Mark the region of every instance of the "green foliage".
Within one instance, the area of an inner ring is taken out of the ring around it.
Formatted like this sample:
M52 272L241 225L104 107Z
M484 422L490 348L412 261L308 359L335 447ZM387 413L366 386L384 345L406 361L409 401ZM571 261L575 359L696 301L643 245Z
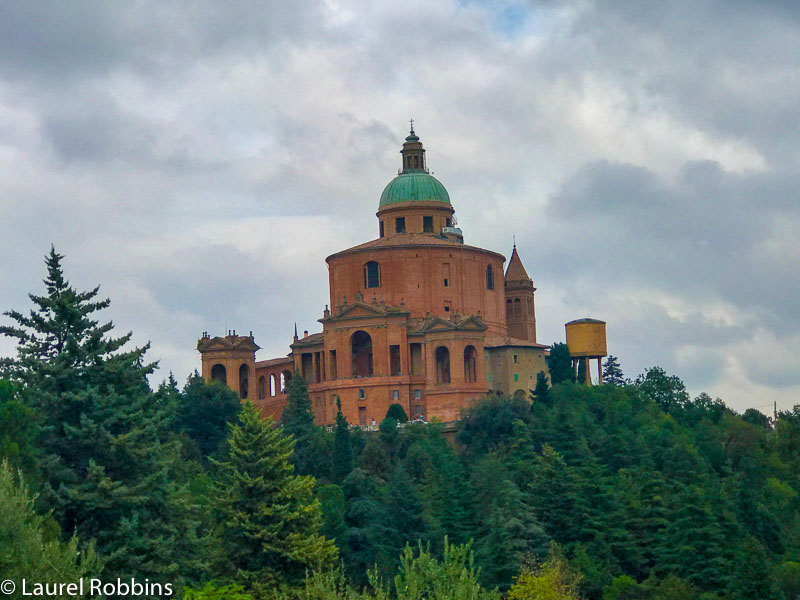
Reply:
M491 395L476 402L463 412L459 426L458 441L472 452L481 454L495 450L511 439L514 433L516 422L528 423L532 421L530 405L526 400L515 397L508 399L495 395Z
M312 475L318 478L328 477L331 465L325 460L330 454L329 448L325 448L326 439L322 429L314 425L314 415L307 384L299 371L295 372L286 385L287 397L287 404L283 411L281 422L284 435L291 435L295 441L294 452L291 458L299 475Z
M321 569L331 566L337 555L336 547L319 532L324 522L319 502L313 497L314 478L296 475L291 460L294 441L273 428L271 421L262 418L257 408L247 401L240 416L241 423L231 427L226 457L219 461L212 461L217 467L214 491L221 520L221 572L230 580L240 582L258 594L272 586L301 583L307 569Z
M565 382L575 382L575 372L572 363L572 359L568 348L566 344L557 342L552 345L547 362L550 375L551 384L554 385Z
M469 544L461 545L452 545L445 539L442 558L439 560L420 544L418 548L418 554L414 553L410 546L406 547L400 560L399 572L394 579L393 596L400 600L497 600L499 595L482 587L479 581L479 572L475 567ZM380 581L373 575L371 582L377 590L383 589ZM378 593L377 598L385 598L385 594Z
M407 415L404 409L400 404L394 403L389 408L386 413L385 418L392 418L401 423L405 423L409 420Z
M196 445L201 456L205 458L215 453L227 436L228 424L236 421L241 409L241 401L238 394L225 385L214 380L207 384L195 371L188 379L183 391L178 397L174 425L175 430L185 432Z
M30 496L27 487L15 476L8 462L4 460L0 466L0 575L4 580L9 579L17 584L15 592L4 596L15 600L22 598L21 582L23 578L31 582L72 582L84 577L97 577L101 569L101 564L92 544L85 545L84 550L79 550L78 540L74 536L64 543L58 539L58 527L54 525L51 517L37 514L34 509L34 498ZM63 598L73 598L77 596L65 594Z
M587 360L579 359L578 362L578 366L576 380L577 384L585 384L587 376Z
M353 461L353 443L349 425L341 410L341 402L337 397L337 412L334 431L333 454L331 468L331 476L332 480L338 483L342 483L351 470Z
M677 376L669 375L660 367L656 366L648 369L637 377L635 383L641 392L661 406L665 412L673 413L685 407L690 400L684 384Z
M36 470L38 455L36 440L38 433L36 413L19 399L15 386L9 381L0 379L0 460L8 460L11 465L32 475Z
M62 257L52 247L47 259L46 296L29 295L35 307L27 316L14 310L6 313L17 325L0 327L0 332L17 340L17 358L5 362L5 370L20 387L20 399L38 415L42 486L39 503L51 509L65 534L77 533L83 546L93 538L105 562L104 576L169 579L178 585L201 569L196 521L182 487L177 443L168 442L170 415L150 390L147 379L156 366L143 360L147 347L123 351L132 334L111 338L112 323L98 324L94 314L109 305L109 300L96 300L98 289L78 293L65 278L61 266Z
M800 562L787 561L779 564L774 567L771 575L782 592L786 600L800 600Z
M549 406L551 402L550 391L550 387L547 380L547 376L541 371L537 373L537 377L535 389L531 393L531 400L534 402L538 402Z
M610 354L603 363L603 383L610 385L623 386L626 382L617 357Z
M340 486L333 484L329 484L320 487L317 492L317 499L319 500L324 522L321 532L326 538L336 541L339 547L345 542L347 529L345 522L345 517L347 508L346 501L343 490Z
M186 600L252 600L252 595L245 592L243 586L232 584L218 587L212 580L204 584L203 587L197 589L189 588L185 588L183 599Z
M553 550L545 562L521 573L509 591L508 596L510 600L578 600L581 576L573 571L567 562L557 550Z

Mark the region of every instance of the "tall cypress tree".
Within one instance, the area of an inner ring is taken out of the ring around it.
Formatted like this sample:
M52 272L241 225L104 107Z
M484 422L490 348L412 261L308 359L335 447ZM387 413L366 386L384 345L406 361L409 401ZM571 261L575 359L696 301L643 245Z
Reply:
M27 316L14 310L6 313L17 325L0 327L0 332L17 340L17 358L4 361L4 371L21 385L21 398L35 411L40 427L39 446L43 455L41 470L43 484L39 503L52 510L66 537L76 533L82 541L96 540L98 551L106 558L105 576L170 577L175 581L200 568L197 558L193 523L172 476L171 465L177 464L177 444L165 443L168 417L148 387L147 377L157 365L145 362L146 347L123 350L132 333L112 338L112 322L99 324L93 315L109 305L109 300L97 300L98 288L78 293L64 277L61 262L64 257L51 248L47 258L46 295L29 295L35 307Z
M352 469L353 456L352 449L352 443L349 425L341 410L341 402L337 398L337 411L334 435L333 458L331 468L331 476L334 482L341 484Z
M297 475L291 461L294 440L274 429L270 420L263 419L258 409L248 400L242 411L239 425L231 427L227 456L221 461L212 461L217 467L214 493L222 524L221 545L223 571L232 580L244 583L257 593L276 585L300 583L308 570L330 567L336 561L337 551L333 542L320 534L323 518L319 502L313 495L314 477Z

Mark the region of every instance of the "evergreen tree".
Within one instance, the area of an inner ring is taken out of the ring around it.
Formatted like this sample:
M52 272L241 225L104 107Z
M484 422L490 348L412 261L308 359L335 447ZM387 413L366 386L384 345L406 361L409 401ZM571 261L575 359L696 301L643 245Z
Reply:
M535 389L531 393L531 397L532 401L540 403L546 406L551 406L550 388L547 380L547 376L541 371L537 373L537 377Z
M247 400L240 416L240 424L231 427L226 458L213 462L217 468L214 493L221 520L221 542L222 564L225 575L231 580L246 584L257 596L273 586L285 584L295 585L301 582L307 569L321 569L331 567L338 553L333 543L320 534L323 518L319 502L313 495L314 477L296 475L291 459L294 441L274 429L270 420L262 419L260 411Z
M112 323L98 324L93 314L108 306L110 300L97 300L98 288L78 293L65 278L61 266L62 257L51 248L47 258L46 296L30 295L35 308L26 316L14 310L6 313L17 325L0 327L0 332L17 340L17 358L5 361L4 369L20 386L21 399L36 412L40 427L41 471L43 482L40 504L51 507L65 535L77 534L83 543L93 539L105 561L105 577L171 578L178 585L184 577L202 568L194 517L190 513L173 467L179 464L176 444L165 444L169 417L150 390L147 379L157 365L143 360L147 347L122 351L132 334L111 338Z
M620 386L626 384L617 356L609 355L603 363L603 383L611 385Z
M782 600L784 596L779 590L770 570L767 554L759 543L749 538L739 550L733 566L733 575L728 584L728 592L731 600Z
M415 545L420 541L425 541L427 537L426 525L423 516L423 506L418 493L411 479L402 464L398 464L389 476L385 490L383 504L383 519L378 552L376 559L378 569L382 577L389 577L395 570L399 556L407 544Z
M287 404L283 411L281 422L284 435L291 435L295 441L294 452L292 460L298 474L322 477L327 475L323 466L323 458L327 457L329 453L320 451L320 446L324 445L322 431L314 423L314 415L311 400L308 393L308 385L298 370L294 374L287 383Z
M4 596L15 600L23 598L21 584L23 578L31 582L76 582L82 577L98 577L102 566L91 543L79 552L77 538L73 537L64 543L58 539L58 527L49 516L38 515L34 509L34 498L30 496L24 483L15 477L7 461L0 463L0 551L0 576L16 583L18 588L12 593L3 589ZM65 594L63 598L75 598Z
M568 348L565 343L554 343L550 350L550 354L547 360L548 367L550 374L550 380L553 385L564 382L575 382L575 372L572 363L572 359Z
M225 385L215 381L207 383L196 372L188 378L182 393L178 394L174 427L178 431L184 431L195 443L201 456L206 458L216 452L227 435L228 424L236 420L241 410L241 401L238 394ZM168 383L167 388L171 387Z
M341 402L337 397L337 412L334 431L333 454L331 468L331 476L334 482L341 484L350 472L352 470L353 454L351 434L349 425L341 410Z
M641 392L661 406L665 412L674 413L678 412L685 408L689 401L689 397L684 384L677 376L667 374L663 368L657 366L648 369L637 377L635 383Z

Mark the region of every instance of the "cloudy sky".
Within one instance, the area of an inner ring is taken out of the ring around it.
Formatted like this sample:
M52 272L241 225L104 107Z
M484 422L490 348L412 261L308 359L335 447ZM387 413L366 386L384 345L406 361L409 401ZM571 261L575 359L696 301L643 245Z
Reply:
M263 2L1 2L0 15L0 309L26 309L28 292L42 291L43 257L52 242L65 256L66 275L81 289L99 284L112 303L107 316L141 343L152 341L151 358L161 360L160 379L171 370L181 379L200 364L194 347L201 332L254 331L262 359L286 354L294 325L315 332L327 297L326 255L377 236L375 212L381 189L400 167L398 151L411 116L428 151L428 165L448 189L468 243L510 254L513 235L535 285L540 342L563 341L565 321L586 316L607 320L609 347L630 377L655 364L683 378L693 395L706 391L739 410L800 404L800 5L794 2L676 0L672 2L584 1L477 2L444 0ZM9 340L0 340L0 355L14 352Z

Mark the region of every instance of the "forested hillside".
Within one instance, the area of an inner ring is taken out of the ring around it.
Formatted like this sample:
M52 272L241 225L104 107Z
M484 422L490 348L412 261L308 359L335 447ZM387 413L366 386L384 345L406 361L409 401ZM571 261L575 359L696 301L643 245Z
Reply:
M18 354L3 361L0 393L0 576L45 581L91 577L172 583L172 598L373 598L654 599L797 600L800 593L800 405L773 420L752 409L740 416L705 394L690 400L680 380L656 367L627 382L612 359L609 384L577 386L554 360L556 386L541 380L531 395L483 398L464 414L454 440L444 435L442 423L399 423L396 408L375 433L352 428L340 414L331 430L314 425L306 387L299 375L290 381L290 403L280 424L261 419L256 409L221 384L207 385L194 373L181 388L171 375L156 391L146 383L155 366L146 359L147 348L129 349L129 334L117 338L101 317L108 301L98 299L97 290L77 292L64 277L60 255L50 251L44 295L32 297L31 313L11 311L1 331L18 341Z

